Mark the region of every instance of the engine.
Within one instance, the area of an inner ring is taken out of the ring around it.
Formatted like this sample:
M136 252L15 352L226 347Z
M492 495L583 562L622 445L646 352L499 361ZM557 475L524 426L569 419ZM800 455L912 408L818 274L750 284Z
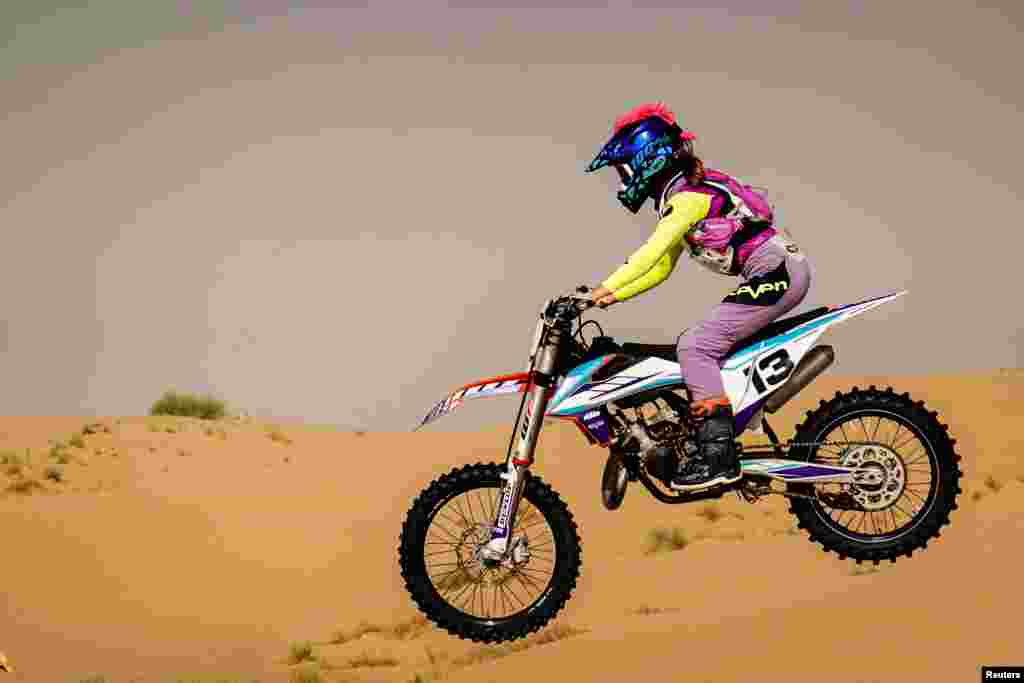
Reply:
M626 405L621 401L616 404L618 421L620 425L618 446L623 452L634 453L639 457L639 463L649 475L667 485L678 470L678 466L697 450L697 446L685 420L680 416L686 412L687 405L684 399L670 392L663 392L655 396L640 397Z

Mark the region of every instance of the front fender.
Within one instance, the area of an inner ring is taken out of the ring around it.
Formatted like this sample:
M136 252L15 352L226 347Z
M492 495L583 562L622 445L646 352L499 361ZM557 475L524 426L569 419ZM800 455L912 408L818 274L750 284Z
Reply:
M518 373L500 376L478 381L465 385L454 391L436 404L413 431L415 431L460 407L466 399L520 393L524 392L528 385L529 374L525 373Z

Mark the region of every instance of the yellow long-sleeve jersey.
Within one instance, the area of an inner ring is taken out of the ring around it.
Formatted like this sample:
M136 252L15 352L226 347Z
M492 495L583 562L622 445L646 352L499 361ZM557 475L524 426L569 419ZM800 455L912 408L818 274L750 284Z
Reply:
M712 197L706 193L684 191L672 195L665 204L661 212L661 216L651 237L629 257L626 263L609 276L601 285L613 292L618 301L629 299L653 288L665 281L673 271L681 255L689 247L683 238L695 224L708 216L710 210Z

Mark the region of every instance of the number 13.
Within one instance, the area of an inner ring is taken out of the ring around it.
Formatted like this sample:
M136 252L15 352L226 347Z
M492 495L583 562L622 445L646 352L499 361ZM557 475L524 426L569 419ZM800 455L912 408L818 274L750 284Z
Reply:
M773 387L786 379L793 370L794 365L786 349L780 349L757 361L757 369L752 364L744 369L744 375L752 375L752 382L759 395L765 393L769 386ZM762 375L764 371L768 373Z

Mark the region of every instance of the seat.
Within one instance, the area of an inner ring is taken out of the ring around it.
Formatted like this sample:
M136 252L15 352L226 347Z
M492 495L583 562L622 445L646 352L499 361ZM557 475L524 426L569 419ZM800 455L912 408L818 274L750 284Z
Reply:
M822 315L829 311L829 307L820 307L797 315L773 321L752 335L739 341L725 354L726 359L747 347L770 338L784 333L798 326Z
M647 344L626 342L621 345L622 352L628 355L644 357L655 357L675 362L678 362L676 345L672 344Z
M756 343L784 333L829 311L829 307L820 307L801 314L773 321L754 334L737 342L726 354L725 359L741 350ZM628 355L644 357L656 357L678 363L677 348L675 344L649 344L626 342L621 345L622 352Z

